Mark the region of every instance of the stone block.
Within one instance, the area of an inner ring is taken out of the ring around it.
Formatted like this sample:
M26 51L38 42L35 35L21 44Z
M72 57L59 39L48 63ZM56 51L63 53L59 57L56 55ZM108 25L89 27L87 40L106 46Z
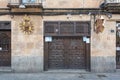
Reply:
M12 70L16 72L39 72L43 71L43 56L13 56L12 61Z

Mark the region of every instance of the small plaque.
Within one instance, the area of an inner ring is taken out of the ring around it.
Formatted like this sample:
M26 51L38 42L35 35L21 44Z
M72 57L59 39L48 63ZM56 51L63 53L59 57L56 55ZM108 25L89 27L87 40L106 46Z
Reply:
M116 47L116 50L119 51L120 51L120 47Z
M0 47L0 51L2 51L2 47Z
M83 38L84 43L86 41L87 37L85 35Z
M120 30L120 27L118 27L118 30Z
M90 43L90 39L88 37L86 40L86 43Z
M52 42L52 37L45 37L45 42Z

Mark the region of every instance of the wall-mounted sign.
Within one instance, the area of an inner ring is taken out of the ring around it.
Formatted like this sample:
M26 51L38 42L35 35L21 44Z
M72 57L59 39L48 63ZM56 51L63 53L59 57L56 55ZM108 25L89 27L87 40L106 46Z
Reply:
M120 29L120 23L117 23L117 28Z
M90 43L90 39L88 37L86 40L86 43Z
M45 42L52 42L52 37L45 37Z
M119 51L120 51L120 47L116 47L116 50Z
M83 40L84 42L89 43L90 43L90 38L88 38L85 36L84 35Z
M84 43L86 41L87 37L85 35L83 38Z
M2 51L2 47L0 47L0 51Z

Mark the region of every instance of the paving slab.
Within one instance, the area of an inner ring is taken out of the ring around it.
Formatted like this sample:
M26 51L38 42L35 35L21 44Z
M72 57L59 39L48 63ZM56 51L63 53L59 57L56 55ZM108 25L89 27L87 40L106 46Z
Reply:
M50 72L46 73L48 72L45 72L41 73L0 73L0 80L120 80L120 73L60 73L54 72L56 73L52 72Z

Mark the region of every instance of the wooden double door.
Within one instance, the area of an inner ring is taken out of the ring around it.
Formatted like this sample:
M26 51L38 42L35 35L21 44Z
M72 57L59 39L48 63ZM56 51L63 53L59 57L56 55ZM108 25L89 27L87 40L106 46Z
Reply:
M89 61L91 61L87 58L91 57L89 55L89 46L86 46L86 44L83 40L83 37L52 37L52 41L50 42L45 42L45 69L86 69L88 68L89 70ZM85 50L88 49L87 51Z
M11 65L11 31L0 31L0 67L10 67Z
M119 69L120 69L120 22L116 23L119 25L116 27L116 68Z

